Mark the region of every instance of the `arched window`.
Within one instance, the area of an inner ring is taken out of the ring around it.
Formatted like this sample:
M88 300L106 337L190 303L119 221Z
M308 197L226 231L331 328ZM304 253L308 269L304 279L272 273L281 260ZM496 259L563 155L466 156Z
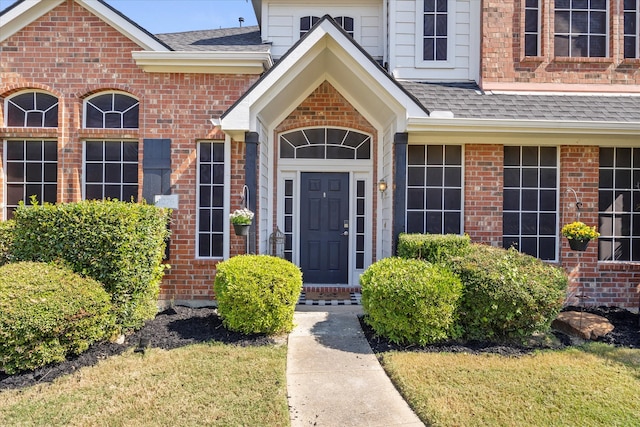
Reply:
M115 92L110 92L97 95L90 98L85 101L85 128L94 128L137 129L139 126L139 101L127 94Z
M300 18L300 37L307 33L320 19L318 16L305 16ZM352 38L354 35L354 18L348 17L338 16L340 17L334 17L334 19Z
M352 37L354 37L354 18L350 17L346 17L340 16L334 18L337 23Z
M37 127L54 128L58 126L58 98L44 92L30 91L19 93L7 99L6 106L6 122L8 127Z
M300 37L301 37L309 31L313 25L314 25L318 22L320 18L317 16L305 16L300 18Z
M280 157L284 159L345 159L366 160L371 158L371 136L347 129L323 128L309 128L285 133L280 136Z

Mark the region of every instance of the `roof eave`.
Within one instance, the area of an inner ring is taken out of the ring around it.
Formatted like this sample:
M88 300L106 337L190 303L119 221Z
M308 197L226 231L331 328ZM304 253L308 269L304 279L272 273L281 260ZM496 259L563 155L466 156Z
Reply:
M184 51L162 52L138 51L140 52L132 52L132 56L138 66L147 72L167 72L245 74L261 74L273 66L273 61L269 52L231 51L212 51L200 52Z
M407 132L463 132L486 133L516 133L559 134L592 135L596 134L609 135L630 135L637 134L640 129L640 122L581 121L539 120L493 119L471 118L409 118L407 124Z

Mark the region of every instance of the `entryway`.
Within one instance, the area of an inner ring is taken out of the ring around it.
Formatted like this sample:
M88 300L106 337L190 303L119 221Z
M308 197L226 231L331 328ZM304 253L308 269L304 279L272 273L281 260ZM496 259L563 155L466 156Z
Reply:
M300 267L303 273L305 284L348 284L349 259L349 173L333 172L329 173L321 172L301 172L300 219Z

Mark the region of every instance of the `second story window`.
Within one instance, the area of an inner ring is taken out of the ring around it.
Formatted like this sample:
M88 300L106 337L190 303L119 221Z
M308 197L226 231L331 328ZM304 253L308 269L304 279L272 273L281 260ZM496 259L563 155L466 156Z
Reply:
M113 93L109 92L95 96L86 100L85 105L85 128L109 128L124 129L122 128L137 129L139 126L139 101L136 99L124 93Z
M608 12L607 0L555 0L555 7L554 48L556 57L607 57Z
M354 18L345 16L340 16L333 18L339 26L340 26L352 37L354 37ZM317 16L305 16L300 19L300 37L307 33L321 18Z
M301 37L305 34L318 22L320 18L316 16L307 16L300 18L300 37Z
M532 57L540 55L540 13L539 0L525 0L524 32L524 55Z
M640 58L639 49L640 49L638 41L639 37L640 23L639 21L640 17L639 4L638 0L624 0L624 58Z
M334 18L337 23L352 37L354 37L354 19L351 17L347 17L339 16L341 17L336 17Z
M31 127L54 128L58 126L58 99L54 96L41 92L22 92L8 99L6 105L6 121L8 127Z
M448 0L424 0L423 31L423 61L446 61L448 57Z

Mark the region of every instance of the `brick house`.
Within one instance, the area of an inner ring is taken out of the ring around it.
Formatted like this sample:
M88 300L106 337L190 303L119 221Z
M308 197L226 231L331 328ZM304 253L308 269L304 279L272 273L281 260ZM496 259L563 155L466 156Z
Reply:
M43 201L67 202L90 198L144 199L174 207L169 271L162 285L162 298L198 305L210 301L216 262L243 252L270 253L269 237L278 229L285 235L284 255L302 268L306 287L357 288L359 275L374 261L393 254L399 232L468 233L474 241L519 249L565 268L572 278L568 303L577 303L576 294L584 295L586 303L638 308L640 275L640 76L640 2L541 0L508 1L450 0L252 1L260 26L152 35L101 0L22 0L0 14L0 219L9 219L17 202L35 194ZM577 218L599 227L602 236L583 253L571 251L559 228ZM235 235L228 221L229 213L246 204L257 214L248 239Z

